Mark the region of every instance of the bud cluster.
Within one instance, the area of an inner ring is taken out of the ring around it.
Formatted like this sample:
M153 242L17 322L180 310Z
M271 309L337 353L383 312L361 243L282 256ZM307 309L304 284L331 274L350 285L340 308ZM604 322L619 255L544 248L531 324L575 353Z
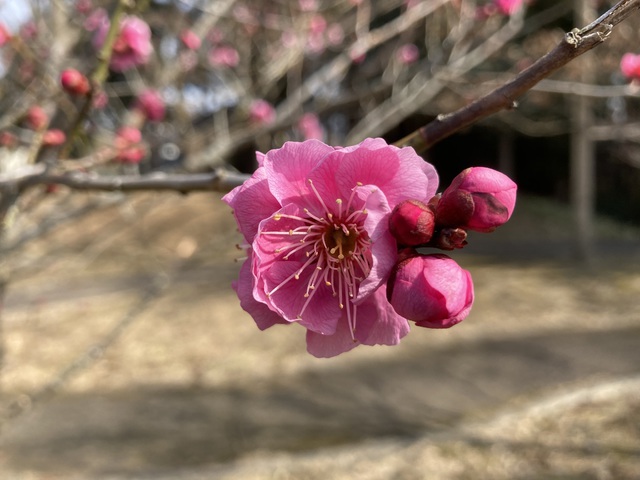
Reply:
M465 170L455 177L450 186L427 203L410 199L399 203L390 214L389 229L400 248L399 259L388 282L387 295L391 304L398 314L415 321L416 325L431 328L448 328L463 320L469 313L474 297L473 284L469 272L463 269L451 258L443 254L421 254L415 248L429 247L444 250L462 249L467 243L467 231L490 232L510 219L514 209L517 185L502 173L486 167L473 167Z

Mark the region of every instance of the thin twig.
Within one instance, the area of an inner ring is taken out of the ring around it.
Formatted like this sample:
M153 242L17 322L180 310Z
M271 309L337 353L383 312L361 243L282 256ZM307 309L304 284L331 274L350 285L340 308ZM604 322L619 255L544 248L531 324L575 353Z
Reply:
M604 42L614 27L640 7L640 0L622 0L596 21L581 29L574 29L565 35L555 48L519 74L511 81L491 92L487 95L452 113L438 116L435 120L397 142L397 146L409 146L421 153L445 138L470 125L499 111L517 107L516 100L542 80L569 62Z
M160 172L143 175L132 175L102 176L90 173L76 172L59 174L34 171L32 175L23 177L19 180L13 179L22 189L37 185L57 184L66 186L75 190L96 191L120 191L124 192L141 191L173 191L183 193L198 191L211 191L226 192L243 183L249 176L220 168L212 172L193 174L169 174Z

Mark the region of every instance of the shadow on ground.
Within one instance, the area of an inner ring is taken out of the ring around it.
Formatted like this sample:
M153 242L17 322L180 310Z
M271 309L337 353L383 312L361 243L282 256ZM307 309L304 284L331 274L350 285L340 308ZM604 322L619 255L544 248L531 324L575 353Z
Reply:
M480 418L505 401L587 378L606 378L635 374L640 361L640 328L605 332L559 333L435 349L393 360L351 365L337 370L331 368L301 375L283 376L267 383L220 389L162 389L148 388L114 392L62 395L21 418L5 432L3 445L6 464L12 470L44 470L62 475L83 473L90 475L140 472L227 462L261 451L303 451L385 437L414 438L426 432L442 431L457 425L462 419ZM640 455L639 448L629 454Z

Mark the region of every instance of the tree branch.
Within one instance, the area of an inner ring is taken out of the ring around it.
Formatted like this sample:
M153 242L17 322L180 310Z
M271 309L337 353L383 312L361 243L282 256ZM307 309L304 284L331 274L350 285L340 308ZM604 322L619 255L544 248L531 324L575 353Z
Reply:
M160 172L143 175L100 176L99 175L76 172L59 174L42 172L41 170L36 170L20 178L10 180L0 178L0 186L9 181L14 181L20 190L33 186L52 184L64 185L75 190L116 191L128 192L135 191L158 191L167 190L185 193L196 191L213 191L226 192L243 183L250 176L219 168L212 172L196 174L169 174Z
M397 142L397 146L410 146L419 152L424 151L445 138L470 125L499 111L517 107L516 99L531 89L542 80L571 61L602 43L611 33L613 28L640 7L640 0L622 0L595 21L581 29L574 29L565 35L555 48L519 74L514 79L485 96L450 114L440 115L433 121Z

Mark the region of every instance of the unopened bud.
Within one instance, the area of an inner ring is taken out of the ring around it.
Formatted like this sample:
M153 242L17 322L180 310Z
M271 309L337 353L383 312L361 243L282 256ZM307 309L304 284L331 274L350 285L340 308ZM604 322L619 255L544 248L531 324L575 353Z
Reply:
M35 105L30 108L27 112L26 119L26 123L31 129L36 130L40 130L44 128L49 123L49 119L47 114L42 107Z
M436 222L438 226L485 232L490 232L507 221L513 212L515 205L517 185L502 173L492 169L483 167L473 167L465 170L455 177L452 183L442 194L436 208Z
M405 200L397 205L391 213L389 225L390 231L398 243L398 244L408 246L416 246L424 244L430 241L434 231L435 221L434 211L429 205L417 200Z
M66 139L66 135L62 130L56 129L50 129L44 133L42 141L43 145L50 146L58 146L64 143Z
M87 77L77 70L75 69L67 69L62 72L60 79L62 86L67 93L80 96L86 95L90 90L90 85Z

